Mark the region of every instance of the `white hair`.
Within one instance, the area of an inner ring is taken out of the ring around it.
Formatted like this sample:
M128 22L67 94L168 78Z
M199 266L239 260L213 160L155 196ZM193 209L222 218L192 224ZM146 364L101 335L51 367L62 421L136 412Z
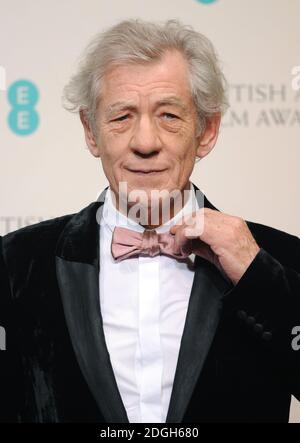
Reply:
M198 115L198 130L202 130L205 126L206 120L209 116L216 113L224 114L228 106L227 95L227 83L222 71L215 49L209 39L189 26L181 24L178 20L169 20L163 23L148 22L140 19L129 19L121 22L105 31L98 34L92 39L84 51L79 62L78 71L73 75L63 91L63 107L72 112L78 112L83 110L94 135L97 136L96 113L101 91L101 81L107 70L113 66L132 64L150 63L161 59L167 50L178 50L183 56L187 62L189 70L191 91Z

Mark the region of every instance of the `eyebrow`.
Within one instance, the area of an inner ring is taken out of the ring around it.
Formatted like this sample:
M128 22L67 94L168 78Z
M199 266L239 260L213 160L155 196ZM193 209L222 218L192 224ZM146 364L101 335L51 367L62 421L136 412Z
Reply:
M132 110L136 109L136 107L133 102L127 101L118 101L108 106L105 112L105 113L108 117L112 115L112 114L126 109L127 110Z
M118 101L108 106L105 112L105 114L109 117L113 115L115 113L126 110L132 110L132 111L136 110L136 105L131 101ZM165 106L170 105L176 106L182 109L183 111L187 112L188 108L184 104L178 97L174 96L170 96L162 98L155 103L155 107Z
M161 106L170 105L176 106L180 108L184 111L187 111L187 107L178 97L174 96L169 96L163 98L156 103L157 107Z

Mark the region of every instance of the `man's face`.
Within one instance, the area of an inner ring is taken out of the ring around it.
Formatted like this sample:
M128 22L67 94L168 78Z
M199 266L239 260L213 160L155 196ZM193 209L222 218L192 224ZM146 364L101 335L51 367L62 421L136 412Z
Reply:
M148 191L152 189L182 190L186 187L194 165L197 146L196 131L196 110L189 90L187 65L180 53L170 52L165 55L163 60L154 64L121 66L111 70L104 78L102 94L99 104L97 124L99 133L98 144L104 171L112 189L116 192L120 181L127 182L128 190L141 189ZM150 170L159 172L146 173Z
M200 156L208 154L199 151L202 137L197 136L197 116L189 85L187 63L181 54L176 51L167 51L161 61L149 64L136 64L112 67L104 76L97 114L98 138L94 145L89 147L95 156L100 156L105 174L113 191L118 198L119 182L126 182L128 192L135 190L144 190L150 198L151 189L170 191L189 189L189 178L194 167L196 154ZM212 135L209 139L211 149L214 144Z

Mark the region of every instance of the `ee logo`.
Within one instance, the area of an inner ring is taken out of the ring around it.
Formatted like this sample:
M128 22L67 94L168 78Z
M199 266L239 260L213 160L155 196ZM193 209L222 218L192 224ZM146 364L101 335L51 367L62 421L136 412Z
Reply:
M8 90L8 100L11 106L11 110L8 116L8 124L11 130L16 134L22 136L32 134L37 129L39 122L39 116L35 109L35 106L39 98L39 94L36 86L31 81L25 80L18 80L11 85Z

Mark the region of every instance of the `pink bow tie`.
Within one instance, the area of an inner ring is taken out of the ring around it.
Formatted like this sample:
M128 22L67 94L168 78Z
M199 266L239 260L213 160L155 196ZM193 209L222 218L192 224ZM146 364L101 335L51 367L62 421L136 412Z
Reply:
M142 234L133 230L121 227L115 227L113 234L111 248L112 256L119 261L131 257L131 256L144 255L153 257L159 254L162 254L181 259L186 257L191 254L188 250L183 251L182 247L180 248L175 246L175 235L168 233L158 233L154 230L145 230Z

